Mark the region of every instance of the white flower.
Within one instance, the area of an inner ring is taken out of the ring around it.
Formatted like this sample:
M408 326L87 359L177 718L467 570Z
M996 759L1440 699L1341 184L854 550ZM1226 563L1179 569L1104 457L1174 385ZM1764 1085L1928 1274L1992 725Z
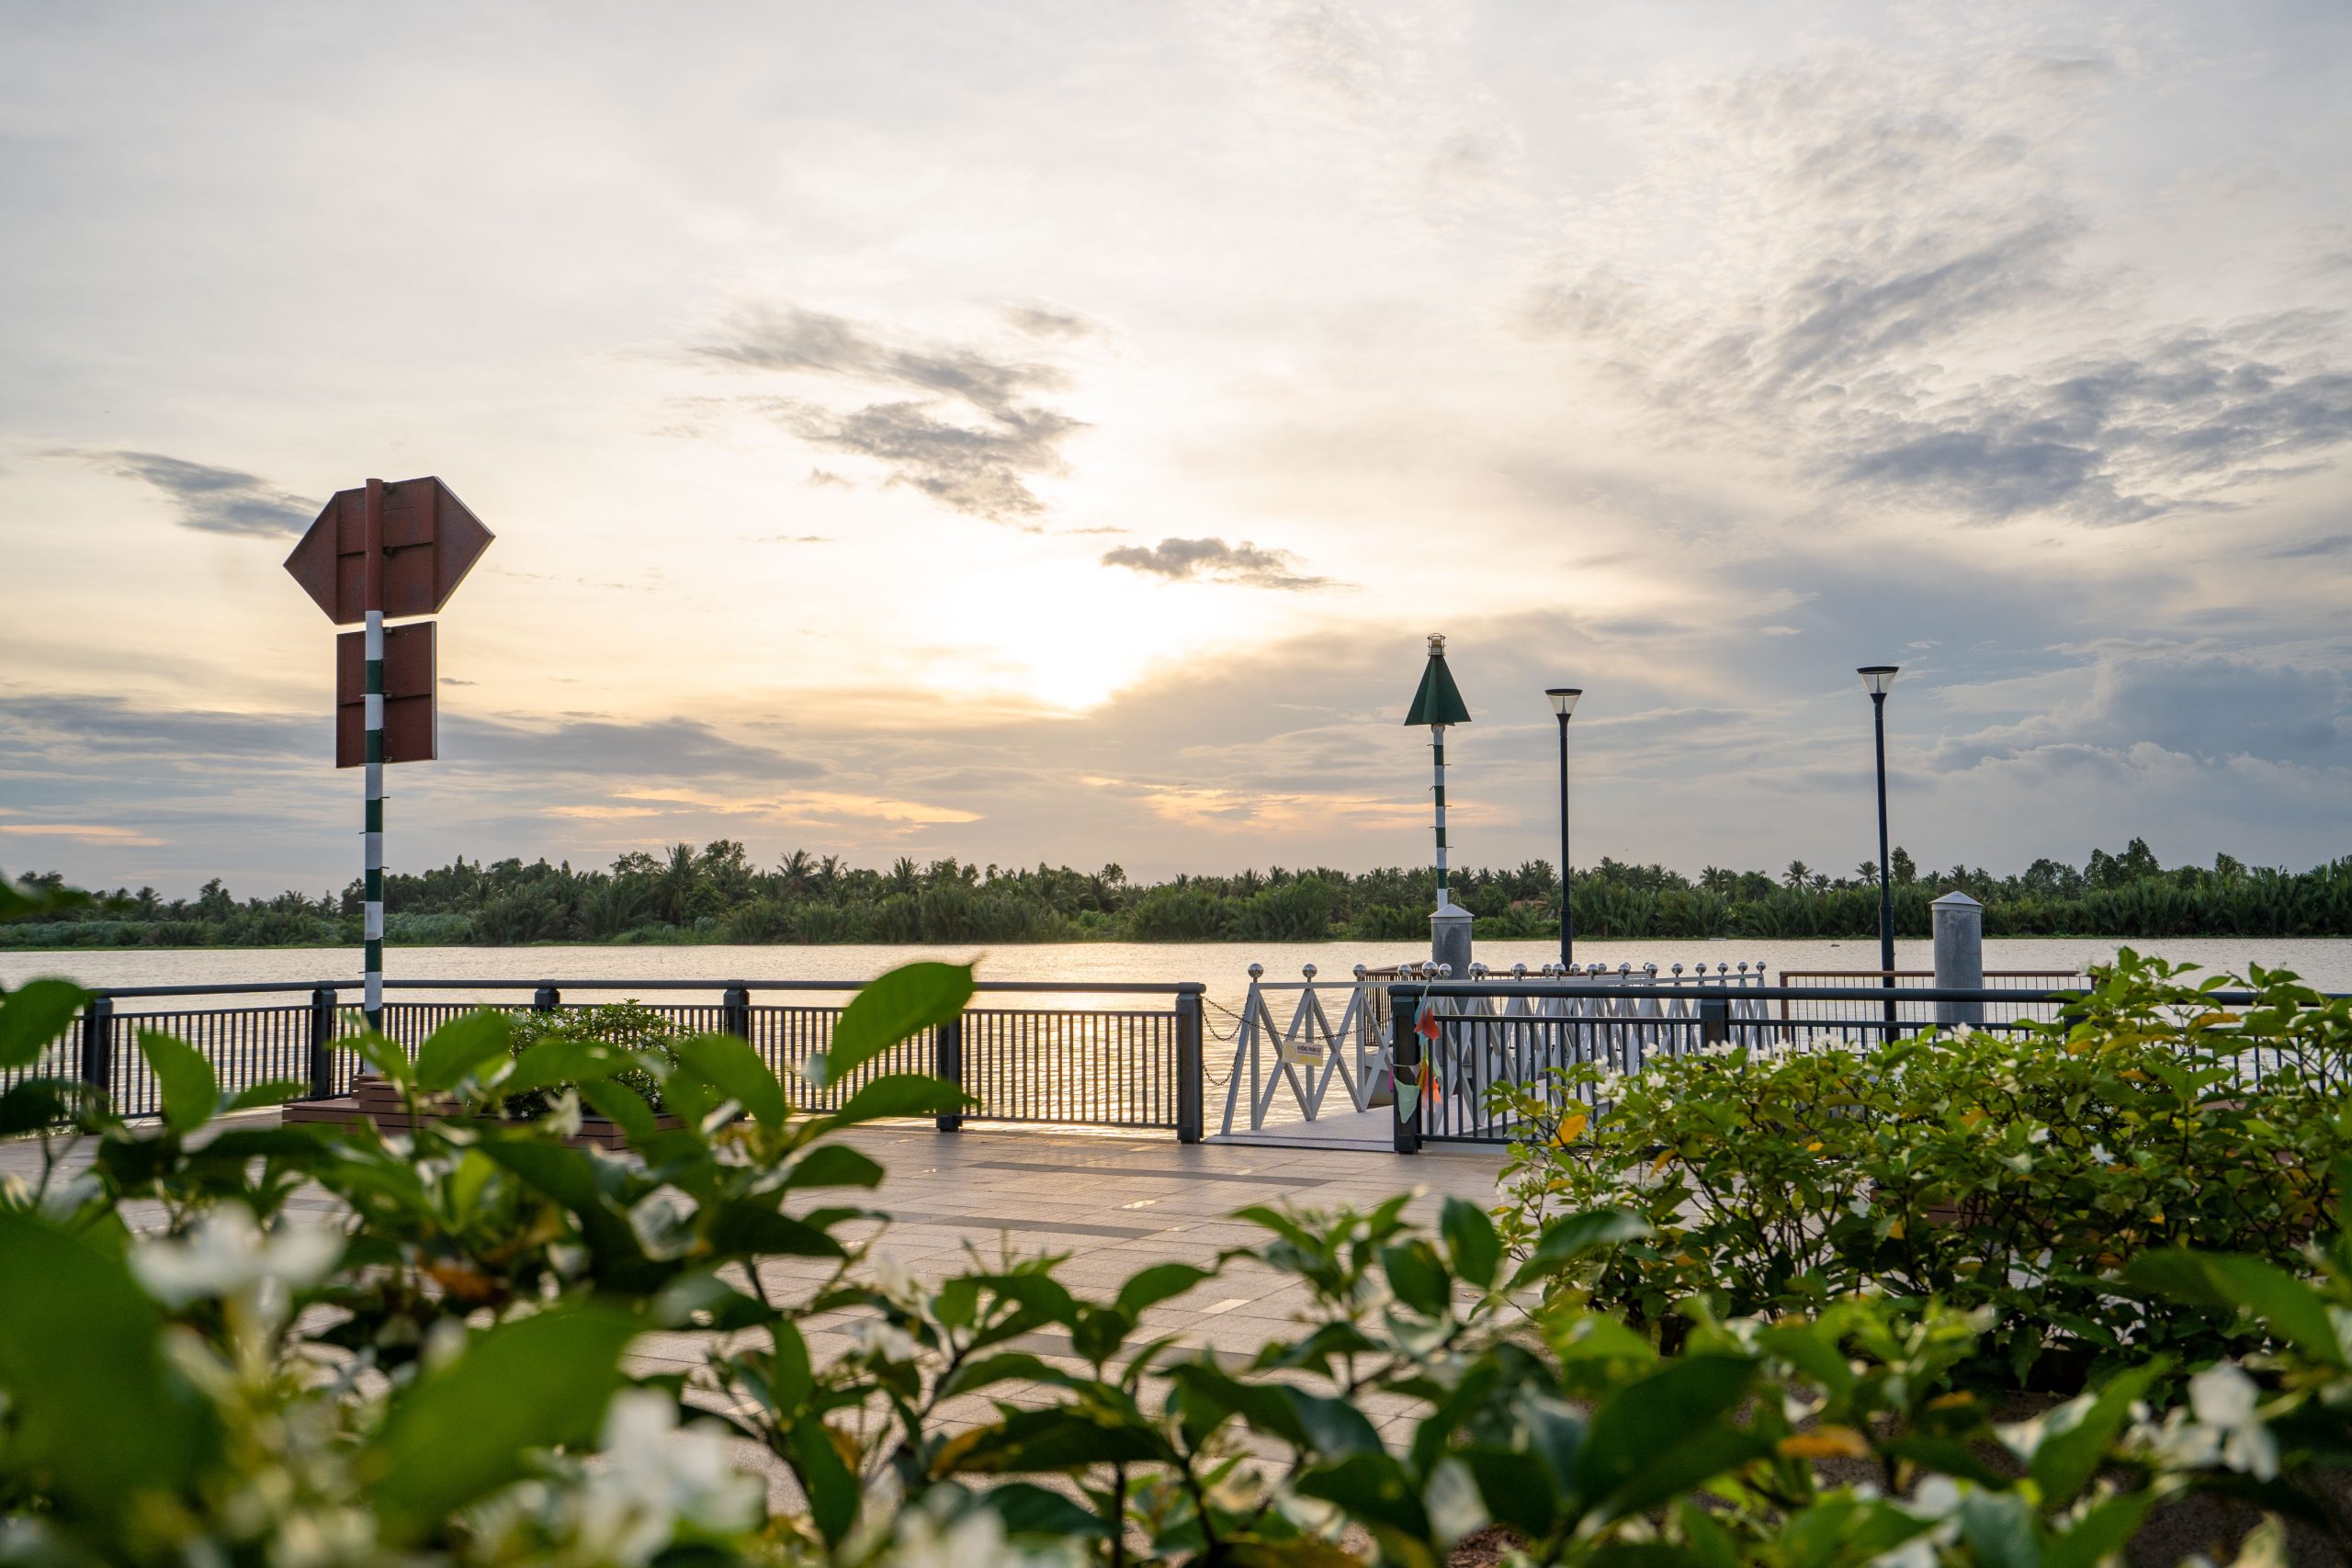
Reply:
M650 1256L659 1258L680 1257L695 1244L691 1224L699 1208L693 1197L667 1183L644 1195L627 1212L631 1231Z
M2087 1152L2090 1158L2095 1162L2102 1166L2112 1165L2113 1157L2101 1142L2094 1142Z
M894 1568L1003 1568L1012 1564L1068 1564L1074 1568L1080 1559L1071 1543L1064 1542L1044 1551L1029 1552L1007 1540L1001 1521L994 1511L984 1506L973 1508L951 1522L942 1523L937 1506L905 1509L899 1520L896 1541L886 1561Z
M272 1316L283 1310L287 1294L324 1279L343 1252L344 1237L322 1227L288 1224L265 1234L250 1210L241 1204L225 1203L208 1212L184 1239L144 1241L130 1256L132 1271L151 1295L175 1308L199 1298L248 1301Z
M2047 1126L2036 1126L2028 1135L2027 1141L2030 1145L2045 1145L2049 1142L2051 1134Z
M900 1258L888 1251L877 1249L870 1255L869 1260L881 1293L893 1303L911 1309L920 1307L923 1300L923 1291L919 1281Z
M671 1542L679 1524L716 1532L751 1529L759 1524L763 1499L763 1484L729 1462L726 1436L714 1423L679 1429L674 1404L668 1394L635 1388L617 1394L609 1407L602 1436L604 1461L590 1472L575 1503L577 1536L620 1562L641 1563Z
M1956 1483L1943 1475L1930 1475L1921 1480L1910 1499L1896 1499L1896 1506L1917 1518L1932 1522L1932 1528L1910 1539L1900 1546L1871 1560L1877 1568L1936 1568L1938 1549L1958 1538L1959 1525L1956 1516L1962 1495Z
M849 1325L845 1332L866 1353L880 1359L896 1362L912 1361L917 1354L917 1348L911 1335L904 1329L878 1319L866 1319Z
M2225 1465L2265 1481L2275 1479L2279 1466L2276 1441L2258 1414L2259 1386L2233 1362L2222 1361L2189 1379L2190 1407L2198 1423L2221 1433L2220 1457Z
M1490 1522L1479 1490L1465 1463L1452 1458L1442 1461L1430 1474L1425 1495L1432 1529L1442 1540L1455 1541Z

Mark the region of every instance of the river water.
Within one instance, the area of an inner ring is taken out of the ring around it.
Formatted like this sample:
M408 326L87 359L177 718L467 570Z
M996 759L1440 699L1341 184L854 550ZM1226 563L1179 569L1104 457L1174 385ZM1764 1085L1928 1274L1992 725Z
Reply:
M777 946L577 946L394 948L386 954L388 976L481 982L481 988L427 993L392 991L393 999L516 999L511 987L594 979L708 980L711 996L672 995L670 1000L715 999L718 987L732 980L863 980L917 958L977 962L983 979L1071 982L1202 982L1217 1010L1238 1010L1248 988L1250 964L1264 964L1269 980L1295 980L1309 963L1327 979L1341 979L1359 963L1375 966L1427 958L1427 945L1400 942L1306 943L1062 943L980 948L875 945ZM188 949L85 953L0 952L0 982L12 987L35 976L60 975L91 987L209 986L282 980L357 986L359 959L355 949ZM1876 943L1868 942L1582 942L1576 950L1579 962L1634 964L1762 967L1776 984L1781 972L1874 970ZM2143 951L2239 974L2249 961L2293 970L2320 990L2352 991L2352 939L2182 939L2132 943ZM2118 942L2086 939L2014 939L1985 942L1985 969L2077 973L2088 963L2111 959ZM1478 959L1501 970L1521 962L1532 969L1557 955L1553 942L1480 942ZM1930 943L1921 941L1897 943L1898 968L1930 969ZM1101 1006L1103 1000L1073 996L1041 998L1038 1005ZM125 1001L123 1009L190 1004ZM612 999L613 993L581 993L575 999Z

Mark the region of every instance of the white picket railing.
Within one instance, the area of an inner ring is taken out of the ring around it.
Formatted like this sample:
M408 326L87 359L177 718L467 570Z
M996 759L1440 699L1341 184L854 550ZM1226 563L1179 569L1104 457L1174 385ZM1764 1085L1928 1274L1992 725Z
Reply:
M1375 971L1359 964L1345 980L1321 981L1310 964L1298 982L1266 981L1262 965L1251 964L1250 990L1235 1028L1221 1132L1229 1135L1245 1103L1250 1132L1262 1131L1270 1122L1315 1122L1330 1103L1334 1080L1346 1094L1346 1114L1390 1104L1391 1026L1387 987L1398 981L1441 978L1431 964ZM1702 995L1765 986L1763 964L1699 966L1572 966L1494 972L1478 964L1467 978L1487 982L1516 981L1673 987L1681 994L1669 998L1440 997L1435 1002L1442 1014L1524 1021L1526 1027L1481 1030L1481 1050L1448 1053L1442 1094L1470 1094L1505 1077L1530 1082L1552 1067L1598 1058L1624 1071L1636 1068L1657 1039L1689 1034ZM1767 1010L1759 998L1734 998L1729 1013L1735 1038L1762 1032ZM1546 1026L1548 1021L1577 1021L1573 1031Z

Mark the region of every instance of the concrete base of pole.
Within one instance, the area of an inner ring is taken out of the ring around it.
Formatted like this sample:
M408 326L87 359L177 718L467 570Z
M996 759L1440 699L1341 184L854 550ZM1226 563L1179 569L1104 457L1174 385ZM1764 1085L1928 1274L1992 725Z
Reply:
M1935 900L1931 906L1933 926L1934 985L1940 988L1982 988L1984 985L1982 905L1963 892L1954 890ZM1939 1024L1981 1026L1984 1021L1982 1002L1939 1001L1935 1004L1935 1019Z
M1451 966L1451 977L1457 980L1468 980L1473 953L1473 916L1471 912L1453 904L1450 900L1430 917L1432 963Z

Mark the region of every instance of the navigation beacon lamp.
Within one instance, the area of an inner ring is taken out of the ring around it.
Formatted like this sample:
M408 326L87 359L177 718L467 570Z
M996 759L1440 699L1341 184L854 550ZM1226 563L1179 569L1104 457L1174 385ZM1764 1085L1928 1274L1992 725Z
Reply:
M1469 979L1472 954L1473 914L1453 903L1448 887L1448 848L1445 825L1445 773L1444 736L1447 726L1470 723L1470 716L1445 661L1443 635L1430 635L1428 662L1404 724L1430 728L1432 750L1437 908L1431 917L1431 951L1433 963L1450 966L1453 979Z

